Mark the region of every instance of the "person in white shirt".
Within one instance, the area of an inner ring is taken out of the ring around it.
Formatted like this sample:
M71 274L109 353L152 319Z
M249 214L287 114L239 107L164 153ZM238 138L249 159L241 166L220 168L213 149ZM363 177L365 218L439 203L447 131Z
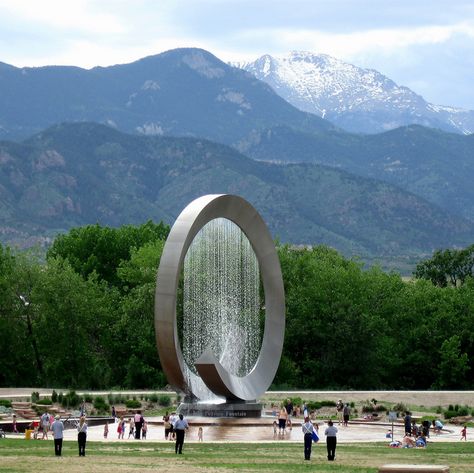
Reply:
M328 426L325 431L327 447L328 459L330 461L334 461L335 457L335 453L337 441L336 435L338 430L333 424L331 420L328 421Z
M184 442L185 431L189 428L187 420L185 420L182 414L179 414L179 418L175 421L174 428L176 435L175 454L182 454L182 449Z
M313 425L310 420L308 416L307 418L306 416L305 421L302 425L302 429L304 436L304 454L305 460L310 460L311 454L312 441L313 429L314 431Z
M48 413L44 412L40 419L41 427L43 434L42 439L48 439L48 433L50 426L50 417Z
M86 421L85 416L81 416L80 419L79 423L77 427L78 434L78 438L79 456L85 456L85 450L87 434L87 429L88 427Z
M56 414L55 420L52 425L51 429L53 433L55 453L56 456L61 456L62 451L63 433L64 429L64 425L62 421L60 420L60 416Z

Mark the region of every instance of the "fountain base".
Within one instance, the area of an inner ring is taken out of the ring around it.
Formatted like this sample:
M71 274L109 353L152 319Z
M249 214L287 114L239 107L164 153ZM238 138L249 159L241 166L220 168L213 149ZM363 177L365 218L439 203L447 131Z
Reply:
M219 404L205 403L181 403L178 408L177 412L186 416L212 417L217 418L260 418L262 411L262 404L255 402L243 402L239 403L223 403Z

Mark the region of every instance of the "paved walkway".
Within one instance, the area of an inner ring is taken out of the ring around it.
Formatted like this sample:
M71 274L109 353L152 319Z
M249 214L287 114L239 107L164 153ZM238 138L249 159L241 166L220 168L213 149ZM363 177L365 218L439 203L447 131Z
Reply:
M204 441L221 442L230 442L234 441L243 442L303 442L303 436L299 425L288 431L283 435L274 434L272 425L273 419L263 417L261 426L250 425L232 426L210 425L203 425L203 435ZM338 443L354 443L365 442L369 443L380 442L389 442L385 435L389 429L386 425L373 423L375 424L351 424L347 427L338 426ZM118 440L117 423L109 425L109 434L107 439L103 438L104 426L93 426L88 429L88 440L112 443L121 442L140 442L132 438L128 439L128 427L124 440ZM148 418L149 423L149 430L146 441L165 443L163 425L157 425L161 418ZM454 426L446 426L450 430L437 435L431 434L429 442L455 442L460 441L460 427ZM187 441L197 442L198 425L193 426L193 419L189 418L190 429L187 435ZM74 429L67 429L65 433L65 440L77 440L77 434ZM395 439L401 440L403 436L403 425L395 426L394 435ZM324 430L326 425L321 423L319 428L321 441L325 442ZM23 435L19 435L15 438L23 438ZM14 437L10 433L9 438Z

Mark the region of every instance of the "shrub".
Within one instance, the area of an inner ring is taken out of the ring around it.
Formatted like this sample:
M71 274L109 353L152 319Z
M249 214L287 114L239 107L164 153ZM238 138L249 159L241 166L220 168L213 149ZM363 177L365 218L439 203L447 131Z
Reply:
M53 389L51 398L53 403L57 403L58 401L58 395L56 391L54 390Z
M130 409L133 408L140 408L141 406L141 402L137 400L131 399L127 399L125 403L126 407Z
M114 403L114 395L111 393L110 392L107 396L108 403L111 405L115 404Z
M161 406L166 407L170 406L171 404L171 397L168 395L160 395L158 398L158 402Z
M64 396L62 392L61 391L58 395L58 401L61 405L63 402L63 400Z
M149 398L150 402L157 403L158 401L158 395L155 393L154 393L149 396Z
M74 408L78 407L81 402L81 398L77 395L75 391L71 390L65 395L63 395L63 398L61 404L64 407L70 408Z
M85 395L84 396L84 401L88 403L92 403L93 402L93 398L92 395L88 394L87 394Z
M460 416L468 416L469 414L469 408L466 406L462 406L461 408L460 406L457 412L457 415Z
M353 408L355 407L355 404L353 400L351 403L350 401L350 407Z
M449 410L448 408L448 410L444 412L444 415L445 419L452 419L450 418L454 417L458 416L458 412L454 410Z
M109 410L109 406L103 397L99 396L96 396L94 399L93 403L94 409L95 409L99 412L106 412Z
M450 404L448 407L448 411L454 411L455 410L453 405Z
M393 410L399 412L406 412L408 410L407 406L403 403L398 403L394 405Z
M40 398L37 402L36 400L36 404L41 405L51 405L52 403L52 399L50 398L45 398L41 399Z
M336 402L335 401L327 400L322 400L321 402L320 400L321 406L326 407L334 407L336 406Z
M361 408L362 413L374 412L374 406L371 404L363 404Z
M38 400L39 402L40 396L39 398L39 393L37 392L32 392L31 397L31 402L33 403L37 403Z
M388 410L387 407L381 404L377 405L376 405L374 410L378 412L386 412Z
M10 400L4 399L0 399L0 406L6 407L7 408L11 408L12 406L12 404Z

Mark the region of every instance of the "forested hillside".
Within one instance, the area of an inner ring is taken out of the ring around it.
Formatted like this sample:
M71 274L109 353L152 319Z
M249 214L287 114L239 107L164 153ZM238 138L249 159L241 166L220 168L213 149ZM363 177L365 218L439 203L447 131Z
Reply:
M45 262L24 254L14 256L8 248L0 246L0 332L2 336L2 355L0 359L0 386L30 386L90 388L128 387L133 388L157 388L166 385L156 350L153 317L155 276L168 227L149 223L137 227L127 226L116 229L96 225L73 229L67 234L56 239ZM365 389L383 389L474 388L472 370L474 355L474 281L468 276L461 285L441 287L428 280L404 282L399 275L385 273L376 268L365 271L357 261L350 261L325 245L303 250L283 245L278 248L285 283L287 312L284 352L273 387L313 389L336 388Z

